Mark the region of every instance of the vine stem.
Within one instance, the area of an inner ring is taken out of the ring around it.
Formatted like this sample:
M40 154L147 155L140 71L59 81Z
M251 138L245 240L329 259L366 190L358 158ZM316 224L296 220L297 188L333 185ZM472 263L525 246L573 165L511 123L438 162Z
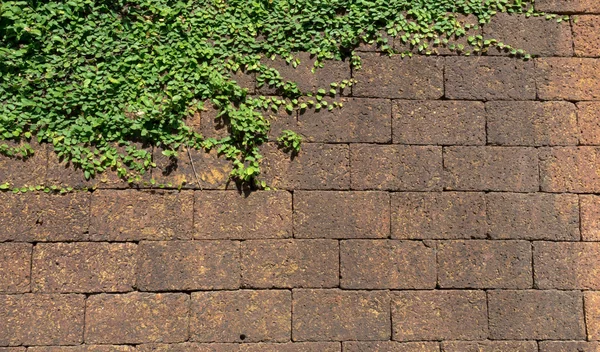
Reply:
M200 184L198 175L196 171L194 163L190 152L189 143L186 143L186 148L188 156L189 157L193 172L196 179L196 181L201 191L202 189L202 188Z

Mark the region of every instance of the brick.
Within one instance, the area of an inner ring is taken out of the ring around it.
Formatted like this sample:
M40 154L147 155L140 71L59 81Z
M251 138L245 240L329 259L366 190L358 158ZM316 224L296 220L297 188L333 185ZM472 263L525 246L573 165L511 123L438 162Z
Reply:
M500 352L513 351L518 352L538 352L537 342L533 341L479 341L475 342L471 341L455 341L453 342L443 342L442 344L443 352Z
M291 81L297 83L299 90L304 93L311 92L315 92L320 88L330 89L330 83L350 79L351 71L349 62L329 60L323 62L324 67L318 69L313 73L314 62L316 58L308 53L296 53L295 57L300 59L300 63L295 69L292 65L286 64L285 60L278 57L274 60L264 59L262 63L277 70L284 81ZM259 94L272 95L280 93L275 89L266 85L259 87L259 83L260 76L257 76L257 85ZM348 88L347 92L351 91Z
M78 346L49 346L29 347L27 352L134 352L136 351L135 347L131 346L121 345L80 345ZM1 348L0 352L2 352Z
M130 243L89 243L41 243L36 245L33 252L32 279L32 291L37 292L50 292L63 293L68 292L81 293L104 292L122 292L131 291L135 285L135 258L138 245Z
M195 191L194 196L195 201L194 222L194 239L248 239L281 238L292 237L292 198L290 193L285 191L261 191L243 195L235 191Z
M486 224L485 203L483 193L447 192L431 192L427 193L421 192L412 193L408 192L392 194L391 202L392 212L392 238L399 239L433 239L486 238Z
M585 314L585 319L587 330L587 340L593 341L600 340L600 292L584 292L584 300L585 306L584 310Z
M488 140L491 144L515 146L574 145L578 145L579 135L575 106L568 102L524 102L486 102Z
M464 290L459 291L451 290L444 291L400 291L395 293L392 303L393 340L402 341L437 340L451 339L470 340L487 338L487 316L485 292Z
M190 321L191 342L288 342L291 337L291 293L286 290L263 290L257 291L241 290L239 291L202 292L192 292L191 316Z
M585 57L600 57L600 16L596 15L583 15L581 16L577 16L577 21L572 22L573 30L575 55Z
M388 238L390 230L389 194L382 192L356 192L352 191L336 192L312 192L296 191L294 195L294 236L300 238Z
M0 320L2 324L0 331L0 346L39 345L74 345L82 343L84 320L84 295L59 295L25 294L23 295L0 295Z
M191 239L193 208L193 196L191 192L122 190L118 191L105 190L93 192L91 208L90 238L94 240L122 241L178 239Z
M24 347L0 347L0 352L25 352L26 350L26 348Z
M587 147L564 147L544 148L540 150L540 172L541 190L548 192L594 193L600 192L600 176L597 172L598 161L600 158L600 147Z
M436 257L434 249L418 241L376 240L349 240L340 242L341 283L341 287L347 289L433 289L436 285Z
M498 147L494 146L468 147L457 146L444 148L444 189L453 190L534 192L539 189L538 180L538 153L536 149L524 147Z
M589 195L580 195L580 207L581 235L583 241L596 241L600 240L600 197Z
M243 242L241 248L243 286L255 288L313 288L334 287L339 285L339 250L337 240L294 240L252 240Z
M600 85L600 59L588 58L544 58L540 59L536 59L536 70L538 97L543 100L596 100L600 99L600 91L598 88Z
M480 102L454 101L395 101L393 105L393 142L402 144L447 145L480 145L485 144L485 113L484 104Z
M381 99L347 98L338 99L344 106L327 112L325 108L317 112L310 109L299 113L297 127L291 129L300 133L307 142L347 143L351 142L370 143L386 143L391 141L391 119L390 115L391 105L389 100Z
M216 150L207 153L207 152L190 148L188 153L187 147L181 147L178 151L178 158L170 158L163 155L161 149L155 149L153 156L153 160L157 166L152 171L152 178L159 184L170 184L174 187L180 187L186 189L224 189L228 188L229 182L229 176L232 169L231 161L226 160L224 156L219 156Z
M544 12L565 13L600 13L600 4L595 0L537 0L535 6L536 4L536 10Z
M580 132L580 143L583 145L600 145L600 119L598 119L600 112L600 102L581 102L577 104L577 113Z
M442 156L441 147L431 146L378 145L367 145L353 144L350 148L350 162L352 166L351 183L353 189L364 190L369 189L415 191L426 191L441 190Z
M600 243L571 242L567 243L547 242L534 242L535 283L537 288L544 289L600 289L600 280L598 277L597 268L600 267Z
M7 192L0 192L0 214L4 214L0 218L0 241L71 241L84 239L88 230L89 219L90 195L86 192L80 192L64 194L49 194L38 192L31 192L23 194L15 194Z
M390 340L390 318L389 309L390 299L388 293L384 291L344 291L335 289L327 290L316 290L301 289L293 291L293 341L300 341L385 340Z
M410 58L403 58L399 55L392 57L375 53L359 53L362 60L362 68L353 72L353 77L358 81L353 88L353 95L361 97L375 97L401 99L440 99L444 93L443 76L444 58L436 57L417 56Z
M34 154L26 159L11 157L0 155L0 179L2 183L9 182L11 187L34 186L44 184L47 168L47 152L45 143L41 145L32 141L27 141L15 142L3 140L0 145L7 145L10 147L20 147L27 143L34 149Z
M285 153L274 144L266 144L262 150L263 159L262 168L262 177L270 187L281 189L309 190L348 189L350 183L349 160L349 145L336 144L303 143L300 151L296 156Z
M511 288L520 289L531 288L533 283L531 243L524 241L479 241L469 240L467 241L446 241L439 243L437 249L439 285L442 288Z
M524 15L519 15L503 13L499 13L492 17L491 22L483 26L483 30L485 38L492 38L516 48L525 50L528 53L537 56L573 56L573 40L569 21L564 21L559 23L555 20L546 20L543 16L539 17L527 17ZM488 50L488 55L509 55L509 52L493 47Z
M552 291L530 290L525 291L499 290L488 292L489 321L490 339L497 340L523 339L536 340L549 339L562 340L571 339L576 340L585 338L582 296L581 292L571 291Z
M189 295L174 293L156 294L135 292L126 294L101 294L88 297L86 307L86 313L85 342L91 344L134 344L160 342L169 343L186 341L188 337L188 325Z
M0 293L23 293L30 290L31 262L32 245L25 243L0 243Z
M142 291L180 291L226 289L239 289L241 276L240 265L239 242L229 241L145 241L140 243L138 254L136 287Z
M525 61L516 58L498 57L446 57L445 82L446 98L452 99L483 100L532 100L536 98L534 68L533 61Z
M146 344L137 346L137 352L340 352L340 343L334 342L289 342L285 343L245 343L241 344L237 343L192 343L170 344Z
M564 241L569 240L579 240L579 221L578 200L576 195L564 194L546 194L542 193L526 194L504 193L488 193L486 197L488 222L489 226L488 232L491 239L516 239Z
M410 342L404 343L391 341L377 342L356 342L343 342L343 352L438 352L440 351L438 343L434 342Z
M540 341L539 343L540 347L539 352L570 352L574 351L581 352L600 352L600 343L596 342L574 341Z

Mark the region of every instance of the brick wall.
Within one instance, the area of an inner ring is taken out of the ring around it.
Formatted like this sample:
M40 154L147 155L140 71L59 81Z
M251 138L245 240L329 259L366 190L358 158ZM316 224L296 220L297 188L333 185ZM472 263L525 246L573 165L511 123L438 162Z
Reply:
M582 13L577 23L497 16L486 32L541 56L525 63L496 51L481 57L436 56L407 59L383 57L372 48L362 47L363 70L352 73L347 63L331 63L316 76L282 67L282 73L310 88L353 76L360 82L344 95L342 111L275 116L273 131L291 128L305 136L302 152L292 160L270 143L263 148L265 179L278 190L241 194L226 182L230 165L213 154L191 151L199 183L186 152L175 166L154 150L157 167L150 176L162 183L188 181L181 191L132 188L109 174L89 183L40 145L35 157L24 162L0 158L0 180L18 185L47 183L99 188L62 195L0 193L0 352L210 351L217 352L505 352L600 352L600 188L600 5L596 0L538 0L543 9L565 14ZM223 128L207 112L191 123L207 135L223 135ZM254 91L252 77L239 78ZM256 89L256 93L274 94L267 89Z

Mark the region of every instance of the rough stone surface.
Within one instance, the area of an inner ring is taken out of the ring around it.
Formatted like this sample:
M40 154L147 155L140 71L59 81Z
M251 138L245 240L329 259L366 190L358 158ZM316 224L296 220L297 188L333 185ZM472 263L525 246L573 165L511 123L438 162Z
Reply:
M131 344L163 342L167 343L182 342L188 339L188 327L189 295L180 293L168 293L160 294L134 292L126 294L102 294L89 297L86 304L85 333L85 342L93 344Z
M21 158L11 158L0 154L0 179L2 183L9 182L13 187L32 186L40 185L44 183L46 177L47 167L47 153L45 145L40 145L31 141L26 141L19 143L4 140L0 143L13 147L19 147L26 143L30 145L35 151L34 155L24 160Z
M93 193L91 205L90 230L90 238L94 240L127 241L177 239L191 239L193 204L193 196L192 192L145 191L141 192L133 190L114 191L110 190L101 190Z
M237 289L240 285L240 247L238 242L228 241L145 241L140 243L138 253L136 286L141 291L182 291L220 289Z
M296 342L294 343L289 342L285 343L245 343L241 344L237 343L192 343L170 344L144 344L137 347L137 352L340 352L340 343L336 342Z
M299 191L294 193L294 235L298 238L387 238L390 233L390 223L389 194L382 192L309 192Z
M49 346L29 347L27 352L135 352L136 350L134 346L120 345L80 345L78 346L63 346L59 347L53 346ZM1 348L0 352L2 352Z
M547 242L534 242L534 249L535 281L536 288L545 289L589 289L596 290L600 289L600 243L571 242L567 243Z
M540 150L540 174L541 190L547 192L591 193L596 193L600 192L600 174L597 173L598 160L600 160L600 147L593 147L564 147L544 148Z
M484 194L473 192L432 192L428 193L418 192L402 192L393 194L391 198L392 216L392 238L399 239L441 239L486 238L486 219Z
M22 293L30 291L31 265L31 261L32 245L25 243L0 243L0 293Z
M195 208L194 213L194 239L243 239L282 238L291 237L292 221L291 193L284 191L276 191L256 192L246 195L241 195L235 191L196 191L194 195Z
M536 9L539 11L555 13L600 13L600 4L595 0L537 0L536 3Z
M445 342L442 344L443 352L505 352L509 351L522 352L538 352L538 348L535 341L482 341L472 342L463 341L459 342Z
M518 49L521 49L532 55L545 57L550 56L572 56L573 52L573 40L569 21L564 21L559 23L555 20L546 20L543 16L526 18L525 15L519 15L500 13L493 17L489 24L483 25L483 33L486 38L492 38ZM510 52L493 47L488 52L489 55L503 55L508 56Z
M592 195L580 195L580 206L581 236L584 241L596 241L600 240L600 197Z
M373 145L362 144L353 144L350 149L350 162L352 169L351 188L359 190L375 189L382 190L425 191L441 190L442 156L442 148L434 146Z
M538 190L538 153L536 149L528 147L497 147L493 146L467 147L454 146L444 148L444 163L443 184L446 190L480 191L500 191L533 192Z
M451 339L466 340L477 340L486 338L488 333L487 322L486 297L484 291L456 290L448 290L446 291L401 291L393 294L392 306L393 340L402 341L437 340L447 340Z
M350 183L349 162L349 150L348 145L340 144L303 143L300 151L296 156L285 153L273 144L269 144L264 147L262 153L264 160L262 164L262 171L265 181L272 187L280 189L312 190L347 189Z
M84 239L88 230L90 211L90 195L86 192L71 193L62 195L33 192L22 194L16 194L5 192L0 192L0 229L0 241L71 241Z
M337 108L331 111L321 110L317 112L310 109L299 113L296 124L290 128L303 136L306 142L346 143L350 142L367 143L389 143L391 139L391 131L390 104L389 100L379 99L347 98L340 98L339 102L343 104L343 108Z
M588 57L600 57L600 15L584 15L578 16L577 21L573 22L574 49L577 56Z
M539 344L540 347L539 352L570 352L574 351L581 352L600 352L600 342L568 341L540 341Z
M294 318L292 322L293 328L292 336L294 341L324 341L331 340L335 341L350 340L390 340L390 316L389 312L390 300L388 293L384 291L344 291L335 289L329 290L317 290L299 289L293 291L293 312Z
M486 102L488 142L492 144L512 146L538 146L561 145L577 145L579 140L579 133L575 105L567 102L500 102Z
M587 331L587 340L591 340L595 341L600 340L600 292L584 292L585 315L585 319Z
M600 120L598 117L600 114L600 102L581 102L577 104L577 114L580 131L580 143L583 145L600 145Z
M341 287L347 289L433 289L436 285L436 259L434 249L426 246L423 242L413 241L381 240L349 240L340 242L340 263Z
M438 343L434 342L400 342L387 341L383 342L343 342L343 352L438 352L440 351Z
M596 100L600 99L600 91L597 86L600 86L600 59L592 58L543 58L536 60L536 72L538 97L543 100Z
M41 243L35 246L33 253L32 276L32 291L37 292L83 293L102 292L124 292L133 290L135 283L135 260L137 245L132 243L102 243L85 242L81 243Z
M480 145L485 144L486 136L486 113L484 104L480 102L454 101L399 101L394 102L392 107L393 125L393 142L401 144L446 145Z
M437 99L443 96L444 91L443 78L444 58L417 56L411 59L403 59L398 55L391 57L374 53L361 53L362 68L354 72L353 76L358 82L353 88L353 95L361 97L375 97L401 99Z
M445 82L445 98L454 99L477 100L532 100L536 98L536 88L533 62L514 58L494 57L446 57Z
M238 291L202 292L192 292L190 320L191 341L202 342L286 342L291 338L290 324L291 318L291 295L289 290L263 290L257 291L242 290Z
M0 295L0 320L2 324L0 331L0 346L41 345L76 345L82 343L84 323L84 295L32 294L25 294L21 295Z
M534 290L528 291L502 290L488 292L489 326L489 335L491 339L510 340L530 339L543 340L550 339L565 340L569 339L578 340L585 338L585 327L583 321L583 310L582 293L575 291L550 291Z
M538 193L530 194L508 193L487 193L486 198L488 226L488 233L492 239L516 239L565 241L566 240L579 240L580 236L579 229L579 205L577 196L569 194L556 194Z
M334 287L339 284L339 253L338 242L333 240L323 240L296 239L292 240L252 240L243 242L241 248L242 286L256 288L295 288L299 287L310 288L323 288Z
M526 241L483 241L464 240L462 241L443 241L437 246L438 273L439 287L444 288L507 288L522 289L531 288L533 282L531 244Z

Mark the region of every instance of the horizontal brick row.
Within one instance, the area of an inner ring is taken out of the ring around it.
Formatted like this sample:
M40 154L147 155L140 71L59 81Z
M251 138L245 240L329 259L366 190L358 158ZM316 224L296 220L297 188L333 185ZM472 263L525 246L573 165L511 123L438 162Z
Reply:
M576 241L580 240L593 241L600 239L600 197L584 194L485 192L395 192L371 191L297 191L293 194L286 191L263 191L244 196L234 191L173 191L99 190L92 193L79 192L62 195L0 193L1 226L0 242L121 241L158 240L282 239L287 238L324 239L381 238L408 239L464 239L477 238ZM31 253L31 246L23 245L15 252L2 253L7 260L21 261ZM11 285L19 286L23 278L13 277ZM473 174L473 182L483 181ZM38 252L46 247L40 245Z
M465 289L557 289L564 290L585 289L600 290L600 280L597 276L597 269L600 265L600 242L561 242L509 240L447 240L433 241L365 240L291 239L278 240L216 241L144 241L139 244L91 242L71 243L41 243L35 246L31 260L31 244L0 243L1 263L5 274L0 281L0 293L85 293L147 291L154 292L175 291L288 288L400 289Z
M151 293L103 294L90 296L49 294L0 295L0 315L4 324L0 334L0 346L15 346L101 344L181 343L188 341L199 343L257 343L261 342L278 343L313 341L388 341L373 344L392 347L398 342L453 340L479 341L484 340L600 340L600 296L598 292L542 290L494 290L490 291L468 290L382 291L345 291L337 289L295 289L290 290L250 290L179 293ZM449 349L470 346L463 342ZM508 342L489 342L493 345ZM468 342L476 347L479 342Z
M190 342L171 344L141 344L137 346L121 345L90 345L54 347L50 346L22 347L11 347L0 349L3 352L106 352L164 352L168 351L183 352L322 352L427 352L501 352L508 351L531 352L570 352L574 351L595 352L600 346L598 342L570 341L539 341L539 351L537 341L487 341L472 341L432 342L363 341L335 342L251 343L198 343Z

